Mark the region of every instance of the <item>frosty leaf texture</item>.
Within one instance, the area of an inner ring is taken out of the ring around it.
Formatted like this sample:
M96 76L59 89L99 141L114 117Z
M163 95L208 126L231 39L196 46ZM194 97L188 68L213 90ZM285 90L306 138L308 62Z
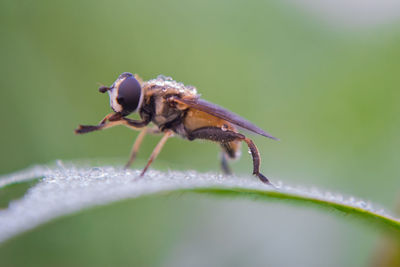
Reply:
M152 194L174 192L191 192L239 198L247 198L263 200L276 199L287 199L307 205L315 205L327 208L339 210L376 223L384 227L400 230L400 221L369 202L328 192L323 192L314 188L309 189L284 185L280 183L276 184L274 188L264 184L254 177L246 176L225 176L213 173L200 173L193 171L182 172L178 171L161 172L152 170L143 177L139 177L140 170L127 170L111 167L77 167L73 165L65 167L62 163L55 167L44 167L38 166L6 176L0 177L0 190L7 185L32 179L43 177L40 181L27 191L23 198L11 202L7 209L0 210L0 243L16 235L33 228L52 219L94 206L111 203L120 200L139 197Z
M31 180L39 177L44 176L48 173L47 172L51 173L51 171L48 167L40 166L33 166L33 167L17 172L14 173L10 175L6 175L0 176L0 189L10 184L22 182Z

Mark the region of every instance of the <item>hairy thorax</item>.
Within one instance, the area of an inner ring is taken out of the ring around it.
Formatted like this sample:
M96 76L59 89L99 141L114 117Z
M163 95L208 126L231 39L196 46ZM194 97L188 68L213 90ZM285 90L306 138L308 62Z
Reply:
M145 110L150 110L152 114L151 121L161 129L171 129L183 137L186 137L186 132L182 124L183 119L187 110L187 106L180 106L168 100L169 98L174 97L193 99L199 97L196 88L192 86L186 86L182 83L174 81L171 77L159 76L155 79L144 82L143 87L145 95L145 102L143 108Z

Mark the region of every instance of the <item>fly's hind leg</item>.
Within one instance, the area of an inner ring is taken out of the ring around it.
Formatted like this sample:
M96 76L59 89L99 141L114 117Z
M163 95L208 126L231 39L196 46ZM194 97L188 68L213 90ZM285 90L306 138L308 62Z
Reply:
M263 175L263 174L259 172L260 164L261 160L259 152L257 148L251 139L247 138L244 138L243 141L247 144L252 156L253 160L253 174L257 176L261 181L267 184L272 185L268 179L268 178Z
M222 151L220 154L221 160L221 168L224 174L229 175L233 174L232 173L231 168L229 166L228 161L228 157L225 152Z
M253 174L259 178L262 182L267 184L271 184L267 178L262 174L260 172L260 155L257 148L252 140L239 133L227 130L225 131L220 128L216 127L205 127L203 128L197 129L190 133L189 138L190 140L199 139L204 139L213 141L221 143L224 147L228 143L235 141L241 141L245 142L248 146L252 156L253 160Z
M228 164L229 160L239 159L240 155L240 149L241 141L235 140L236 141L228 142L222 142L221 145L222 150L221 157L221 168L224 173L228 175L229 175L233 174Z

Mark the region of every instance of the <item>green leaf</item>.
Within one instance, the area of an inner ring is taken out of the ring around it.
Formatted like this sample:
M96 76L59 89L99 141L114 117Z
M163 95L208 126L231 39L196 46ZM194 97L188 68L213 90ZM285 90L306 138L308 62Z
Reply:
M58 217L73 213L86 208L111 203L120 200L158 194L181 193L193 193L227 197L238 199L252 199L265 202L274 201L288 201L308 207L319 207L325 210L336 210L376 225L386 230L400 234L400 221L387 213L368 202L354 198L313 189L308 189L288 186L277 183L275 187L267 186L254 177L225 176L213 173L198 173L194 171L179 172L175 171L162 172L158 171L150 171L143 177L139 177L140 170L124 170L112 167L78 168L73 165L66 167L60 165L59 167L47 168L38 167L1 178L0 185L4 187L21 181L25 181L41 176L45 177L27 191L23 198L16 200L6 209L0 211L0 243L14 236Z

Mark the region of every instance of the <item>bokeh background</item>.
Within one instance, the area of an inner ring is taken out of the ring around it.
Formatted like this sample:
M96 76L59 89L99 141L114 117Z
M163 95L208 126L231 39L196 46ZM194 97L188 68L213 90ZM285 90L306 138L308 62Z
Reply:
M254 135L263 159L262 171L273 180L323 188L367 199L393 209L400 193L399 186L400 74L400 5L398 1L259 0L185 1L17 1L1 0L0 5L0 74L1 150L0 173L5 174L33 164L46 164L57 159L67 160L90 159L96 164L122 165L127 158L136 133L122 127L83 136L75 136L72 131L79 123L94 124L110 111L107 96L97 93L98 83L110 85L121 72L137 73L146 80L161 74L168 75L179 81L196 86L204 98L240 114L281 139L277 142ZM234 200L225 200L189 195L172 195L124 202L97 208L58 220L7 243L0 248L1 261L9 266L22 266L26 263L49 266L95 265L144 266L366 266L371 262L382 233L369 226L333 213L326 213L281 203L262 203ZM208 171L219 171L218 148L215 144L172 139L164 149L152 168ZM147 137L135 167L141 168L159 137ZM251 159L244 152L241 160L232 165L236 173L247 175L251 170Z

